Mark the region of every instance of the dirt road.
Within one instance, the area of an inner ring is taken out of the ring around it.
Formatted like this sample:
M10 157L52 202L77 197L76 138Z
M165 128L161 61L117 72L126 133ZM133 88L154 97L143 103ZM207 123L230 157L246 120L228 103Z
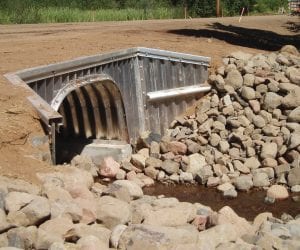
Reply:
M29 181L36 181L35 173L39 171L47 171L52 168L47 164L34 159L32 155L36 149L32 147L30 142L33 136L43 133L37 116L26 100L24 90L16 88L8 84L2 76L3 74L20 69L57 62L81 56L90 55L125 48L137 46L157 48L212 57L212 67L216 67L221 61L222 56L237 50L253 53L261 52L265 50L276 50L285 44L293 44L300 47L299 22L298 17L282 16L269 16L265 17L244 17L241 23L238 23L238 18L215 18L184 20L170 20L119 22L87 23L71 24L0 25L0 170L0 174L22 178Z

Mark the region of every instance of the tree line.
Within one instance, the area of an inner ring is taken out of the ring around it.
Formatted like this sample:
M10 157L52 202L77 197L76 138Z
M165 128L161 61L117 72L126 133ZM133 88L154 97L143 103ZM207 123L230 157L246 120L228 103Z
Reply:
M71 10L76 10L77 16L81 15L77 12L81 10L87 14L87 11L99 11L97 20L101 20L99 10L110 10L121 11L124 15L123 19L130 20L137 18L141 19L160 18L183 18L186 14L191 17L211 17L216 15L216 0L0 0L0 23L18 22L43 22L42 15L45 13L50 16L55 16L55 20L60 21L59 15L72 16ZM224 16L229 16L238 15L243 7L247 12L254 13L264 13L277 12L280 7L287 8L288 0L220 0L220 13ZM69 21L65 18L62 18L62 21ZM141 14L136 13L137 9ZM128 10L126 14L123 10Z

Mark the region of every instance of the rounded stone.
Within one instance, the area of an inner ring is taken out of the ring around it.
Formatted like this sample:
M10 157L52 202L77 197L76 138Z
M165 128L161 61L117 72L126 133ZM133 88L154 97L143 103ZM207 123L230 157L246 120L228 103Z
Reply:
M271 199L274 198L272 199L278 200L287 199L289 196L287 189L284 186L280 185L272 185L267 191L267 197Z

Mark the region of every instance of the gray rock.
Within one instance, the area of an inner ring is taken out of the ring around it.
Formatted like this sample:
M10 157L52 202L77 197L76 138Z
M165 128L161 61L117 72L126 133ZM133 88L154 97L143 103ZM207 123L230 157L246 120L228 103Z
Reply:
M109 248L105 243L100 240L96 236L90 235L89 236L85 236L79 239L76 243L80 250L81 249L98 249L109 250Z
M219 143L221 140L220 136L218 134L214 133L210 136L209 140L210 144L214 147L216 147Z
M120 224L115 227L114 228L112 231L110 238L110 242L112 246L113 247L117 249L118 247L120 238L124 231L126 230L127 226L125 225Z
M226 141L221 140L219 143L219 148L222 153L227 153L230 147L229 143Z
M216 120L213 124L213 129L217 131L221 131L225 130L225 124L217 120L217 122ZM226 121L225 122L226 124Z
M293 122L298 122L299 124L300 120L300 107L298 107L296 108L289 113L288 117L288 121Z
M241 60L246 62L246 61L250 60L253 55L249 53L247 53L240 51L235 51L237 52L232 52L230 55L230 57L234 58L238 60ZM294 50L295 49L291 50L294 51Z
M265 95L263 105L264 109L268 110L272 110L277 108L277 107L281 105L282 101L282 97L275 93L271 92L267 92Z
M223 192L223 196L227 198L236 198L238 195L237 191L234 189L228 189L230 190L226 190Z
M253 186L253 184L252 177L248 175L242 175L244 176L240 176L235 179L234 184L237 189L242 191L246 191L250 190Z
M291 82L299 86L300 86L300 72L299 68L293 67L289 67L286 71L286 73Z
M157 207L153 210L148 211L145 215L144 219L143 224L149 225L166 226L170 226L175 227L187 225L188 222L193 220L195 218L196 214L196 207L189 203L177 203L176 206L168 207Z
M103 242L106 247L110 246L109 245L110 235L111 237L112 232L108 229L103 226L103 225L95 223L95 224L88 225L81 223L74 225L74 229L71 232L74 238L80 238L92 235L96 237L102 242Z
M250 169L246 166L240 161L239 160L235 160L234 159L233 164L235 168L235 169L244 174L246 174L250 173Z
M254 85L255 77L253 74L250 74L248 73L243 76L244 81L243 82L245 86L253 87L252 86Z
M116 179L119 180L124 180L126 177L126 171L122 169L119 169L116 175Z
M215 177L211 176L213 177L209 177L206 184L207 184L207 187L214 187L219 185L221 180L220 181L220 177Z
M98 176L97 169L96 165L95 165L90 156L86 155L78 155L74 157L71 162L71 165L90 172L94 177Z
M143 195L143 191L140 186L135 183L135 182L128 180L116 180L118 181L114 181L113 184L116 185L123 187L127 189L132 199L137 199L142 197Z
M290 171L290 165L288 164L281 164L279 165L274 167L275 173L278 178L283 172L284 174Z
M250 169L256 169L260 167L261 165L260 161L257 158L253 156L254 157L247 158L244 163L244 167L245 166Z
M19 212L23 213L26 217L28 221L28 224L25 226L30 225L37 225L41 223L43 221L50 216L50 205L48 199L47 199L44 197L36 197L36 198L32 200L29 204L17 212Z
M35 248L38 249L48 249L54 242L63 243L69 232L74 230L74 226L71 220L63 217L64 218L57 218L49 220L44 223L38 228L37 237L35 244Z
M232 86L235 90L240 88L241 86L242 88L243 82L243 78L239 71L234 69L229 72L228 73L225 79L225 84Z
M148 167L159 168L157 169L161 168L162 164L162 161L159 159L152 157L150 157L146 159L145 163L146 167Z
M262 159L271 158L275 158L277 154L278 147L276 143L264 143L262 146L261 153L260 155Z
M8 243L7 234L6 233L2 233L1 235L0 233L0 249L3 248L5 248L9 246L8 244L10 243Z
M206 230L199 233L198 243L198 247L194 248L190 248L193 249L216 249L219 245L230 242L234 242L238 238L238 234L237 230L234 225L228 223L228 224L217 225L217 226L211 228Z
M260 115L257 115L253 117L253 124L258 128L262 128L266 126L266 123L264 118Z
M207 183L208 178L213 176L213 172L210 166L205 166L202 168L196 173L195 180L199 183L203 185Z
M291 149L289 150L296 148L300 145L300 132L295 132L291 134L288 144L288 149Z
M165 160L162 164L161 168L166 172L169 174L171 174L178 173L179 171L180 164L177 162L170 160Z
M196 244L198 239L198 231L195 226L173 227L167 227L150 225L138 224L128 225L127 229L122 233L119 242L119 249L133 249L151 249L155 250L162 249L171 249L177 247L181 245L190 244Z
M6 186L3 185L3 187L0 183L0 209L4 209L5 207L5 198L8 193L8 191L6 187Z
M0 176L0 180L1 186L6 188L9 192L14 192L12 191L18 192L22 192L30 194L38 195L41 192L40 187L37 186L24 181L19 179L4 177L6 176Z
M242 86L241 95L242 97L247 100L251 100L255 99L256 95L255 96L255 91L254 89L250 87L244 86L243 88Z
M274 126L269 124L265 126L265 128L264 126L262 130L265 135L270 136L274 136L274 137L278 135L280 131L280 127Z
M155 158L159 157L160 153L160 144L158 142L154 141L152 141L150 145L150 156L153 157L157 157Z
M34 199L38 197L38 196L22 192L11 192L5 196L5 209L10 212L19 210L23 207L27 205Z
M297 192L295 193L300 192L300 185L295 185L291 187L291 192Z
M253 175L253 183L254 187L265 187L270 185L270 182L267 174L262 172L263 173L257 173Z
M7 232L7 235L9 246L24 249L33 249L34 247L34 243L36 242L37 234L37 229L35 226L31 226L26 228L25 227L21 227L12 229Z
M171 175L170 174L169 178L171 181L178 184L180 182L180 178L178 174L176 173L175 173Z
M291 186L300 185L300 168L298 167L296 168L294 168L289 171L288 178L288 185Z
M266 84L265 86L264 82L263 84L260 84L256 86L256 90L258 93L263 94L268 92L268 88ZM262 78L263 82L265 81L264 77L263 80ZM257 77L256 80L258 79Z
M185 182L189 183L193 182L193 177L192 173L186 172L181 172L179 178L179 179L181 182Z
M146 175L155 180L157 178L159 171L159 170L151 166L150 167L146 167L144 170L145 175Z
M284 96L282 100L282 104L285 108L292 109L300 106L300 89L299 87L289 91L289 93L285 96Z
M186 172L192 173L194 177L205 165L206 167L207 163L205 157L201 155L198 153L194 154L193 154L189 156L188 157L188 164L182 169Z

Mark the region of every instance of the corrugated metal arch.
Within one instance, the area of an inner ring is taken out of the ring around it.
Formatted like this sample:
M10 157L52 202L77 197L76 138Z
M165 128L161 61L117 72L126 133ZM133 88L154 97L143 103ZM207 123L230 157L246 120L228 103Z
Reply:
M73 136L88 139L116 139L125 141L129 141L124 105L121 93L116 84L108 75L96 75L71 82L65 86L60 90L52 101L51 106L63 116L63 126L61 132L64 137Z

